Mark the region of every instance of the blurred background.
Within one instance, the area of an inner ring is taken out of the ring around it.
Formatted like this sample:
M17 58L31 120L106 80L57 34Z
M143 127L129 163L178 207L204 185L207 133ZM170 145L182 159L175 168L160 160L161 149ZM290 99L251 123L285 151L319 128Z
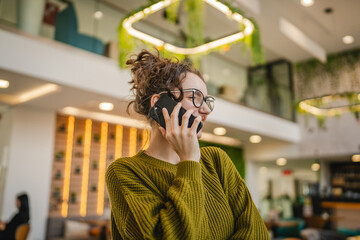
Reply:
M343 239L360 234L360 18L360 0L228 0L219 2L240 13L252 22L259 40L258 44L244 40L220 45L213 51L207 51L193 57L173 54L142 40L134 39L133 54L144 48L161 50L161 54L191 61L198 67L205 79L209 94L216 97L215 108L204 127L200 145L220 146L229 154L246 183L272 237L279 239L293 237L304 239L311 234L330 234L326 239ZM118 42L124 40L119 32L123 19L161 1L131 0L0 0L0 220L8 220L16 210L14 200L19 191L29 194L31 219L28 239L106 239L110 214L110 205L104 181L105 168L114 160L123 156L130 156L147 147L150 129L145 119L131 111L129 116L125 109L132 96L128 82L131 78L129 70L119 67L119 56L126 47ZM193 35L188 27L192 22L201 33L205 44L241 31L241 24L203 0L179 0L174 23L167 21L168 13L163 9L150 14L133 24L134 29L168 43L185 48ZM203 14L188 6L191 1L204 2ZM198 25L188 17L192 15L204 21ZM254 60L254 53L261 57Z

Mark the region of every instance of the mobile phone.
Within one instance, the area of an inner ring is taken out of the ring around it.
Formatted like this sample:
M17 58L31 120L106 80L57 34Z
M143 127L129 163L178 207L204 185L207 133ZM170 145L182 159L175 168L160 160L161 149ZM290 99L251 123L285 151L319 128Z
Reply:
M150 110L150 117L151 117L161 126L166 130L166 126L164 117L162 111L163 108L166 108L170 116L172 112L177 103L176 101L166 94L162 94L158 100ZM180 126L182 122L182 118L186 111L182 106L181 108L178 115L179 123ZM191 115L188 122L188 128L190 128L195 120L195 116L191 114ZM200 130L203 126L204 125L200 122L197 129L197 132L201 131Z

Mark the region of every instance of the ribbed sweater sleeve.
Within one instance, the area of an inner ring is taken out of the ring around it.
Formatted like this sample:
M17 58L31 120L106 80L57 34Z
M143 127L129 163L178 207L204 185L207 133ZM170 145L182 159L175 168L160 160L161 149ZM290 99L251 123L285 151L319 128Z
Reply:
M112 226L112 239L196 239L198 235L197 226L202 220L204 213L204 189L201 180L201 167L199 163L192 161L183 161L178 164L177 171L169 187L165 196L163 195L153 187L151 182L142 176L143 172L135 167L136 165L130 167L122 163L118 160L109 166L106 175L106 180L108 191L112 206L112 218L115 226Z
M232 209L235 220L235 231L233 235L230 239L255 240L270 240L270 237L265 225L257 209L252 200L251 196L247 187L244 181L235 167L233 163L226 153L223 150L219 149L217 154L220 159L222 167L223 184L225 192L228 195L229 203Z

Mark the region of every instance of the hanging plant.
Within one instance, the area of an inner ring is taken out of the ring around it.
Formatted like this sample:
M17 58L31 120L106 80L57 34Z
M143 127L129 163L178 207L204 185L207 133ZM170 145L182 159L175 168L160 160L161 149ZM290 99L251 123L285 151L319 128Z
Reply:
M300 112L310 113L314 115L318 118L319 126L324 124L326 117L339 116L345 112L351 112L358 119L360 108L360 75L358 70L360 67L360 48L349 51L328 55L326 64L313 59L295 64L295 82L296 96L298 104L298 109L303 110ZM344 106L344 101L347 102Z
M185 10L187 14L187 30L188 34L186 40L186 47L189 48L195 47L204 44L203 28L204 6L204 2L201 0L185 0Z
M179 19L178 14L179 9L180 1L178 1L174 3L167 7L165 11L166 15L166 19L170 21L171 23L175 24L179 23Z
M79 135L76 140L77 145L80 145L81 146L83 142L83 138L82 135Z
M359 63L360 55L360 47L352 50L329 55L327 58L327 62L323 63L315 59L299 62L294 65L294 72L297 79L297 84L296 89L298 89L298 99L307 98L306 93L308 93L311 88L311 84L317 79L326 79L331 78L331 93L337 93L339 87L341 82L340 75L342 71L353 71ZM359 86L359 79L355 76L351 79L349 79L352 86Z
M184 0L184 7L187 13L187 32L184 41L186 47L189 48L200 46L206 42L203 35L204 0ZM140 19L147 15L149 11L149 7L163 0L149 0L148 4L138 8L130 13L122 19L118 28L119 38L119 65L122 69L126 66L126 62L130 54L133 53L137 45L135 40L125 29L123 25L125 20L129 19L137 14L141 15ZM254 20L250 20L253 26L253 32L249 35L242 38L234 42L226 44L228 50L231 46L231 45L241 41L251 50L252 62L256 64L264 62L262 50L260 42L260 32L258 27ZM168 51L162 46L158 45L157 48L164 57L170 56L171 57L176 57L180 60L187 58L193 61L194 65L199 65L199 60L201 56L206 54L211 50L218 50L223 51L223 46L216 48L212 48L209 50L195 55L176 54ZM177 23L179 20L178 12L179 12L180 1L176 1L166 8L166 18L173 23ZM244 13L239 9L233 6L228 2L224 0L219 0L217 1L228 7L233 14L239 14L244 17ZM240 24L240 30L244 31L244 26Z

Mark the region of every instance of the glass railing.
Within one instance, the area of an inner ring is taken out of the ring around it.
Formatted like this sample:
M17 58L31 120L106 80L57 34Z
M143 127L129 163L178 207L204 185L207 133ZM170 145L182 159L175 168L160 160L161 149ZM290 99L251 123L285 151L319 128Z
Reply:
M118 24L127 13L130 5L136 5L135 1L129 1L129 6L125 6L117 5L116 1L80 0L73 1L63 0L39 0L35 1L27 0L1 0L0 5L0 24L20 29L27 32L62 42L91 52L109 57L117 60ZM289 120L294 120L292 81L291 65L285 61L279 61L262 66L247 68L227 59L218 53L212 53L203 57L201 61L201 70L207 83L209 93L217 97L271 114ZM169 42L177 42L178 38L171 29L162 29L156 26L153 21L140 21L136 26L139 30L156 35ZM45 6L44 11L39 11L41 6Z

